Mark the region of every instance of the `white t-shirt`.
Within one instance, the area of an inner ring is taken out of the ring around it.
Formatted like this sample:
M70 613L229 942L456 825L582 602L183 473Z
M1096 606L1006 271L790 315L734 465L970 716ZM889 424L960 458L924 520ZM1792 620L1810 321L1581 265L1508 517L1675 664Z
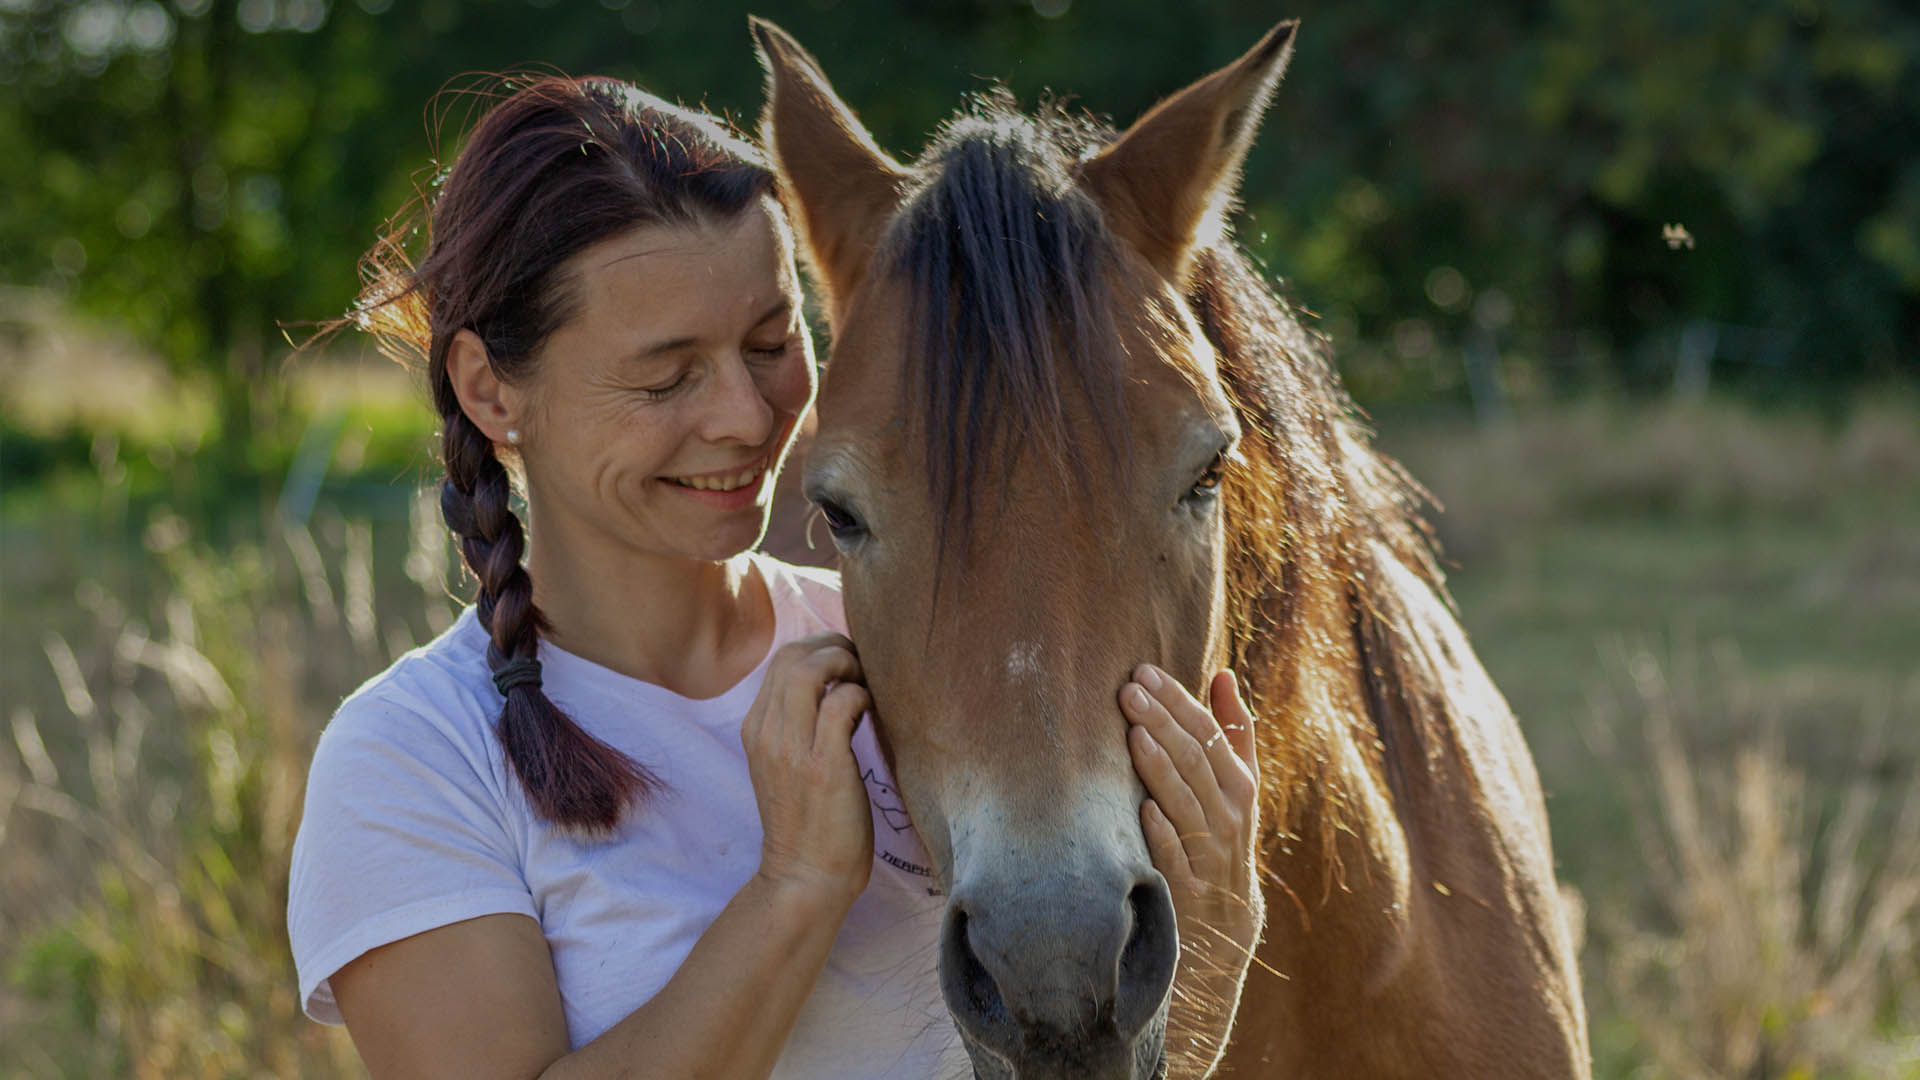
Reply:
M288 924L304 1008L316 1021L341 1022L327 978L367 950L437 927L491 913L519 913L537 919L550 945L572 1045L585 1045L652 997L678 968L695 942L757 868L762 832L738 730L765 674L765 664L715 699L692 700L612 671L543 642L540 647L545 692L584 729L649 768L665 785L609 842L580 841L535 818L500 749L494 727L501 704L484 657L488 637L470 608L444 635L405 656L346 700L318 741L292 864ZM906 826L865 724L855 749L874 804L877 855L871 884L854 905L772 1075L779 1078L906 1077L965 1074L965 1058L941 998L935 969L942 902L930 889L916 840ZM754 556L775 610L774 644L844 626L836 576Z

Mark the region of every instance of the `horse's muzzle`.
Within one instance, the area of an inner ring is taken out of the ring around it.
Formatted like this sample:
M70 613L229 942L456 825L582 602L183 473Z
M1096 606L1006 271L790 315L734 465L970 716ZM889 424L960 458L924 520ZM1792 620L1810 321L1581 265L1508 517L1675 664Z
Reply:
M1151 1080L1163 1071L1166 1009L1179 950L1173 907L1163 878L1148 870L1122 889L1122 876L1108 884L1085 880L1081 875L1044 881L1025 876L956 887L947 909L940 959L941 979L946 1002L982 1077L1012 1077L1021 1080Z

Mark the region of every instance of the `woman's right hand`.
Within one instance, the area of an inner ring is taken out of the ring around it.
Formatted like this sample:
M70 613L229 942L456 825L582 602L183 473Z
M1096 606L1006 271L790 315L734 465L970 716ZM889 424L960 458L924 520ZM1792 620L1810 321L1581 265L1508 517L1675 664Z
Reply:
M852 641L840 634L823 633L791 641L774 653L758 695L743 724L741 735L763 828L763 845L759 876L780 887L794 886L849 906L865 888L871 873L873 847L871 809L851 748L852 731L871 704Z

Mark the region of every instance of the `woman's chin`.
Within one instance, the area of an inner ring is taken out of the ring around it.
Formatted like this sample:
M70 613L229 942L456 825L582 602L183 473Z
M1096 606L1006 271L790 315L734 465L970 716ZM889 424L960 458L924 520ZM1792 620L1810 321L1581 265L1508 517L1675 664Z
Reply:
M735 520L718 523L713 528L703 531L694 546L692 557L708 562L722 562L755 548L759 545L767 530L770 515L768 506L763 505L731 515Z

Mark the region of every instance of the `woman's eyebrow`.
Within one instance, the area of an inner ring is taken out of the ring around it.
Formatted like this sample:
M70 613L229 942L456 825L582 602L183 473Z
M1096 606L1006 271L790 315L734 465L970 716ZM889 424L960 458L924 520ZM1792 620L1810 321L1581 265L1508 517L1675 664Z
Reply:
M629 355L627 363L640 363L699 343L697 336L683 335L648 345ZM790 315L794 308L793 299L782 297L751 322L750 327L756 328L779 316Z
M779 316L790 314L794 307L792 298L783 296L763 312L751 325L757 327Z

